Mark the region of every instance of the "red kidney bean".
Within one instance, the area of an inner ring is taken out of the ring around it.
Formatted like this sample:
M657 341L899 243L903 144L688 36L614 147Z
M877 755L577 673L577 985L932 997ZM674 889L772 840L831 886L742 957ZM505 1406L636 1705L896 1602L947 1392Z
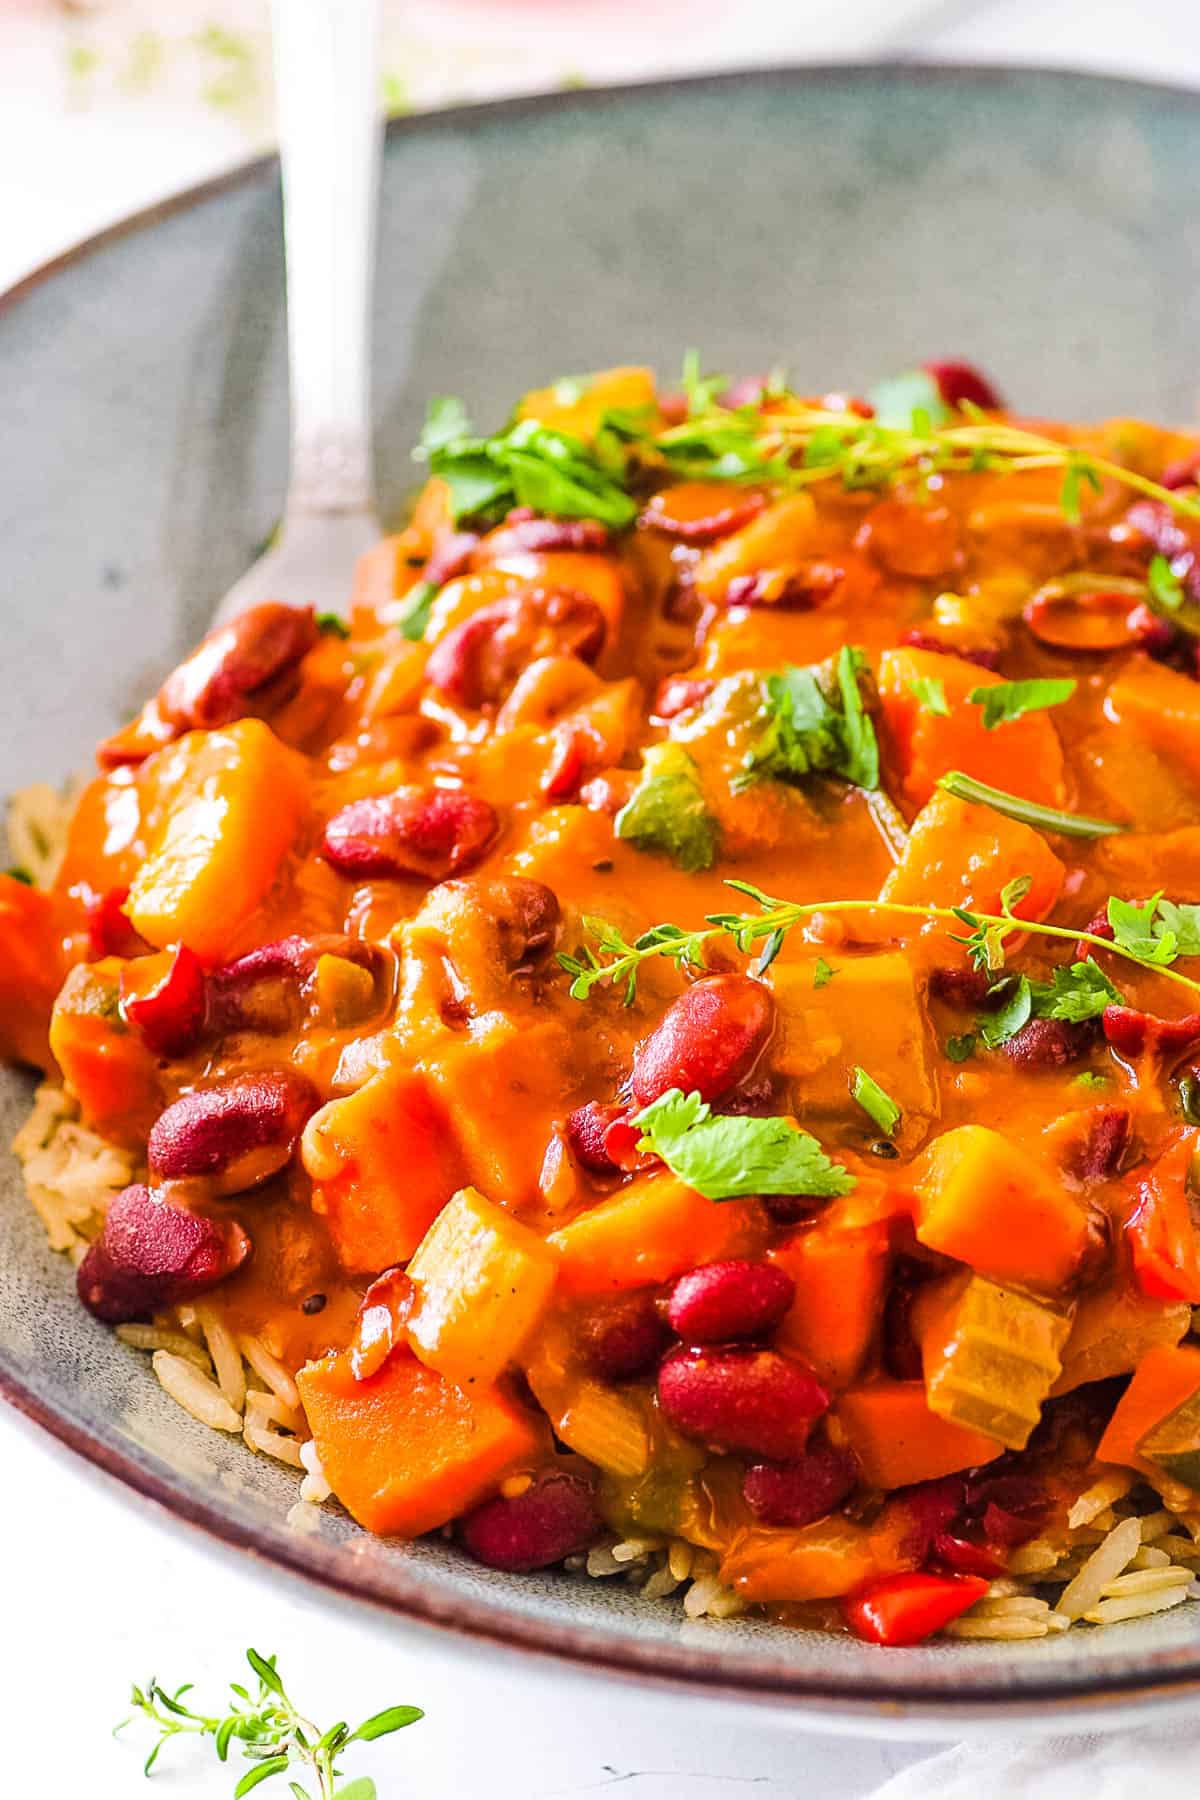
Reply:
M1089 1182L1107 1179L1119 1173L1130 1144L1132 1123L1130 1111L1122 1106L1100 1105L1089 1109L1085 1134L1069 1151L1068 1171L1081 1181Z
M319 635L312 606L295 608L273 600L250 609L209 633L192 656L170 675L159 692L157 705L163 717L181 730L215 728L241 718L259 703L277 704L290 688L299 663L316 643Z
M491 805L481 797L460 789L407 787L386 795L354 801L335 814L326 825L320 854L342 873L358 878L415 876L436 882L466 870L485 855L497 833L500 824Z
M250 1241L239 1225L211 1218L166 1202L143 1184L127 1187L110 1204L101 1237L90 1247L77 1271L77 1289L82 1303L96 1317L111 1325L145 1318L166 1305L175 1304L214 1287L241 1266L250 1252Z
M731 1339L765 1337L783 1320L795 1297L795 1283L786 1271L773 1263L731 1259L697 1267L676 1279L667 1300L667 1316L674 1333L688 1343L711 1344Z
M1004 403L991 381L970 363L957 360L925 362L922 367L935 381L941 398L945 405L956 409L967 402L988 411L1004 410Z
M714 682L706 679L694 679L677 676L665 677L659 686L653 708L655 717L665 720L671 719L699 705L713 689Z
M1127 1006L1111 1005L1106 1008L1102 1018L1104 1036L1110 1045L1121 1055L1128 1057L1149 1054L1162 1057L1180 1056L1200 1041L1200 1012L1169 1020Z
M760 1197L760 1203L775 1222L784 1225L792 1225L813 1218L829 1204L828 1198L798 1195L765 1195Z
M1086 1054L1095 1041L1096 1029L1094 1020L1076 1022L1033 1017L1003 1045L1004 1054L1017 1066L1023 1068L1068 1066Z
M368 1288L359 1307L351 1350L351 1365L356 1380L365 1380L378 1371L403 1338L405 1326L415 1293L414 1284L403 1269L397 1267L383 1272Z
M727 606L764 606L788 612L806 612L816 609L831 596L845 576L845 568L825 561L812 561L800 568L781 570L765 570L736 577L726 587L723 598Z
M441 537L435 546L421 573L420 581L439 587L464 574L469 568L472 556L481 541L479 533L469 532L450 532Z
M962 966L936 966L929 972L928 989L930 997L961 1010L996 1009L1002 996L990 992L997 984L996 977L986 971Z
M920 1283L897 1276L889 1286L884 1303L882 1326L882 1358L887 1373L895 1380L923 1380L923 1360L913 1321L913 1309Z
M1162 486L1173 491L1200 482L1200 448L1167 465L1160 478Z
M788 1462L803 1455L812 1424L828 1409L829 1395L808 1367L770 1350L738 1346L734 1347L687 1347L671 1352L661 1364L658 1376L658 1400L670 1422L685 1434L718 1449Z
M976 1575L991 1579L1004 1573L1004 1565L987 1547L950 1533L939 1533L933 1541L931 1560L957 1574Z
M366 968L378 979L385 959L379 947L342 934L322 934L309 938L298 934L270 942L209 973L209 1025L218 1035L243 1029L278 1033L295 1027L300 1019L304 989L322 956L332 955Z
M621 1171L607 1149L607 1134L612 1123L626 1120L628 1109L620 1105L591 1101L573 1111L566 1120L567 1143L576 1158L591 1173L602 1176L615 1176Z
M602 608L591 597L562 588L516 596L489 604L462 621L433 646L425 668L430 684L459 705L477 710L497 705L530 662L548 655L572 655L589 664L595 662L606 642L607 624Z
M541 790L550 801L565 801L576 798L584 781L606 757L606 747L594 729L585 724L576 725L565 722L556 727L552 735L554 747L552 759L541 781Z
M548 1567L589 1548L602 1530L592 1485L584 1476L571 1472L552 1469L540 1471L525 1490L511 1499L499 1494L462 1518L458 1530L463 1547L478 1561L488 1567L509 1572L527 1572Z
M554 551L587 552L604 552L610 547L609 529L598 520L573 520L544 518L532 516L520 517L511 512L505 522L484 541L483 550L489 560L520 553L544 553Z
M749 1508L761 1522L773 1526L798 1528L824 1518L846 1499L857 1484L860 1472L853 1451L822 1442L812 1445L799 1460L785 1464L762 1463L749 1466L743 1479L743 1495Z
M211 1179L218 1193L234 1193L257 1185L284 1167L290 1160L303 1127L321 1101L311 1082L294 1070L254 1072L228 1077L206 1088L193 1089L166 1108L150 1132L147 1155L151 1173L161 1181L203 1177Z
M120 976L120 1011L156 1055L171 1058L185 1055L199 1043L206 1026L207 988L205 973L195 954L184 945L178 945L166 970L148 987L141 986L139 959L125 965Z
M749 977L731 974L710 976L696 982L673 1002L656 1028L634 1051L631 1089L634 1099L643 1107L671 1088L698 1092L705 1101L715 1100L739 1084L750 1072L764 1048L773 1028L774 1002L768 989Z
M557 897L548 885L534 879L520 876L503 876L484 883L488 906L497 925L501 953L507 968L514 970L526 965L549 949L555 941L561 920L561 911Z
M903 647L910 647L956 657L961 660L994 672L998 670L999 652L988 648L963 648L929 633L913 628L901 634L899 644Z
M646 1289L600 1303L581 1318L577 1330L577 1339L584 1364L589 1372L605 1382L622 1382L644 1374L656 1366L671 1340L671 1333L661 1317L653 1291Z
M765 504L765 495L755 492L733 493L714 499L708 510L681 510L673 504L673 490L669 488L652 497L639 518L640 525L688 545L709 544L731 534L747 524L761 512Z
M91 958L97 959L109 956L132 958L148 953L152 948L137 932L123 909L130 891L127 885L108 889L102 893L89 892L84 904Z
M966 1501L966 1479L960 1473L913 1485L903 1490L899 1497L910 1520L910 1526L901 1546L903 1553L920 1564L926 1560L937 1537L949 1530L964 1512Z

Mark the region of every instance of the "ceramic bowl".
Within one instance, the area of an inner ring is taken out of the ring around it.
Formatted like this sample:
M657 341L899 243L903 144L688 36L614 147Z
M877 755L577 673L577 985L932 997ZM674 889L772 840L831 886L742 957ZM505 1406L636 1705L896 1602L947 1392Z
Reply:
M378 448L382 501L395 515L415 480L408 454L431 394L462 392L481 422L499 423L513 395L559 373L633 360L675 370L687 345L701 346L707 365L745 372L783 361L801 392L858 387L929 356L977 359L1019 409L1040 415L1198 417L1200 323L1200 96L1064 74L878 67L741 75L460 110L399 124L390 135L384 169L376 334ZM268 162L107 234L16 289L0 309L0 559L5 627L0 679L0 767L6 787L75 770L204 628L215 600L245 567L279 515L286 462L285 356L277 169ZM1200 1686L1200 1607L1024 1646L943 1643L897 1653L756 1621L686 1623L675 1605L641 1603L627 1587L561 1577L509 1578L470 1565L442 1541L407 1546L370 1539L332 1510L307 1534L292 1525L293 1475L192 1424L158 1389L145 1358L121 1345L76 1305L70 1265L49 1253L5 1155L0 1223L0 1385L12 1400L78 1452L176 1515L342 1593L482 1639L630 1676L775 1703L798 1722L844 1719L958 1729L969 1719L1109 1723L1119 1708ZM0 1136L5 1144L27 1105L31 1082L10 1072L0 1077Z

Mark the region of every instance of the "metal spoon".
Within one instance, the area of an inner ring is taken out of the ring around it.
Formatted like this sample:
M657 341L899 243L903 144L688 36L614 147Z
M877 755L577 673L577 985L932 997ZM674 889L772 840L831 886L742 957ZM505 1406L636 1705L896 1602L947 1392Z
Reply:
M369 386L369 330L382 123L378 55L380 0L272 0L272 25L283 190L291 420L289 484L284 516L273 545L226 594L215 614L220 622L267 598L312 603L318 610L340 612L346 609L355 559L381 535L374 511Z

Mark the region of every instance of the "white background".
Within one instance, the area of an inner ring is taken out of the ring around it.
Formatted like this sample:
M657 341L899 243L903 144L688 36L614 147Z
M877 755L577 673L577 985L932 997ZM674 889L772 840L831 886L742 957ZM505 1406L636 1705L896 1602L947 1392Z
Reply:
M538 1800L612 1792L623 1800L859 1800L920 1748L799 1735L760 1713L749 1717L601 1682L565 1681L545 1665L464 1654L447 1638L407 1632L214 1549L90 1474L16 1418L0 1413L4 1732L0 1758L2 1800L211 1799L231 1793L234 1778L198 1746L179 1743L144 1789L135 1742L111 1739L131 1679L192 1680L215 1705L249 1644L277 1653L297 1697L325 1723L401 1700L425 1706L426 1721L347 1765L347 1772L375 1773L383 1800ZM414 0L389 6L384 55L394 92L419 105L555 84L580 74L595 81L676 69L882 53L1062 64L1200 83L1200 10L1192 0L778 0L508 0ZM93 228L237 161L271 141L263 0L74 0L0 0L0 289Z

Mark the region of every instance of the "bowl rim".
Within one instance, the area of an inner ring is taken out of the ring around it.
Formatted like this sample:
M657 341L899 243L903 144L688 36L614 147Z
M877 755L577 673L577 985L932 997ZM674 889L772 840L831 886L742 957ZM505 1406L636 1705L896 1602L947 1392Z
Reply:
M953 1730L1011 1722L1078 1719L1078 1729L1100 1729L1135 1710L1182 1700L1200 1691L1200 1646L1157 1667L1132 1659L1127 1670L1089 1670L1083 1657L1077 1674L1019 1692L1000 1680L957 1687L950 1658L944 1676L926 1678L919 1689L889 1678L884 1659L877 1679L788 1670L782 1663L756 1658L714 1669L685 1647L666 1640L596 1634L557 1620L506 1611L485 1599L439 1588L438 1580L392 1565L390 1593L381 1594L322 1541L247 1523L126 1453L95 1426L76 1421L0 1361L0 1398L93 1468L209 1538L386 1616L437 1628L450 1635L610 1676L746 1705L810 1704L796 1720L837 1728L853 1721L902 1734L914 1724ZM871 58L729 69L467 103L389 120L388 142L575 109L601 109L615 102L736 88L802 89L828 80L993 87L1043 84L1168 99L1200 111L1200 90L1169 82L1021 63L1006 64ZM0 316L69 268L129 236L141 233L230 192L278 177L278 155L266 152L127 215L40 264L0 293Z

